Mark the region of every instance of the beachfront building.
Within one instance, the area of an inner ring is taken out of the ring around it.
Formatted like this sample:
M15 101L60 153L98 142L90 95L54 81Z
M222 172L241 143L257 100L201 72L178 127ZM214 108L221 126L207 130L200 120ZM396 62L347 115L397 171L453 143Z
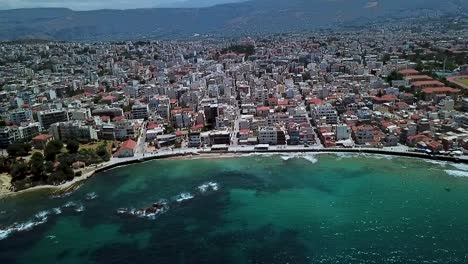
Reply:
M336 126L336 132L335 130L336 135L336 139L337 141L346 140L350 139L351 135L351 129L345 124L341 124Z
M193 131L195 132L190 132L188 135L189 142L188 143L188 147L200 147L201 143L201 134L202 133L198 132Z
M137 142L130 139L121 144L120 148L118 150L113 156L119 158L132 157L135 155L137 144Z
M355 137L356 143L360 145L364 145L364 144L373 142L374 141L373 128L372 126L360 126L356 128Z

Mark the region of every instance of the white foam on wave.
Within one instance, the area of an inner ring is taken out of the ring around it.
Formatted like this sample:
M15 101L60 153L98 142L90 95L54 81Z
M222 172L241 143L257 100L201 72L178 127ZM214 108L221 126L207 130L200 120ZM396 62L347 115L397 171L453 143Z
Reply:
M49 210L40 211L33 216L32 219L22 223L14 223L8 227L4 228L0 228L0 241L10 236L11 234L21 232L28 231L37 226L46 223L48 220L49 216L54 215L58 215L62 213L62 209L66 209L67 208L72 209L76 212L80 212L84 211L85 207L81 204L73 201L69 201L60 207L53 208Z
M248 153L240 155L242 157L247 157L258 156L267 157L271 157L277 154L273 153L269 153L267 152L263 153L259 152L255 152L253 153Z
M454 163L449 164L459 170L466 171L468 171L468 164L462 164Z
M2 240L14 233L28 231L37 226L46 223L48 219L48 215L50 214L50 211L41 211L34 216L32 220L22 223L15 223L13 224L9 227L5 229L0 229L0 240Z
M305 153L281 153L280 156L281 159L286 161L295 158L301 158L306 160L312 163L317 163L318 161L318 159L314 156L317 154Z
M84 206L82 205L78 205L75 209L76 212L80 212L84 211Z
M345 158L351 158L359 156L353 153L337 152L333 154L336 156L337 156L338 160Z
M439 165L443 167L444 167L449 163L445 161L430 160L426 159L428 160L424 160L428 163Z
M455 177L468 177L468 171L452 170L444 170L447 174Z

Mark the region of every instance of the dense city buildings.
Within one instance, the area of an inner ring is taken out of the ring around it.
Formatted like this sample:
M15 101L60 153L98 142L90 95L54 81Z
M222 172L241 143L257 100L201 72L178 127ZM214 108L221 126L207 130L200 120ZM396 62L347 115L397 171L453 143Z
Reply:
M323 32L309 35L266 36L229 40L209 38L183 41L153 41L82 43L53 42L1 44L0 65L0 115L2 119L0 134L0 147L5 148L15 142L31 142L39 148L43 147L41 141L52 137L62 141L77 140L81 142L112 141L120 142L121 150L114 157L153 152L160 148L240 147L248 145L336 147L392 148L442 153L464 153L468 147L468 102L465 96L467 89L449 80L463 81L468 45L466 31L451 31L435 25L420 27L421 32L408 27Z

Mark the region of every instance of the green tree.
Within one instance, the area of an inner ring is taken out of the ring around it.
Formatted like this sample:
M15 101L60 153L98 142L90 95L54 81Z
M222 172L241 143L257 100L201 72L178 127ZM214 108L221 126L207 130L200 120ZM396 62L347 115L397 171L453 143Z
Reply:
M56 155L60 153L62 148L63 148L63 144L61 141L55 140L53 140L49 142L45 148L44 153L45 159L48 161L55 161Z
M74 176L74 172L72 168L71 168L65 164L60 164L57 169L57 171L62 173L64 176L66 180L73 180Z
M11 170L11 172L10 173L12 177L12 182L24 179L26 177L28 170L28 165L23 162L16 162L12 165Z
M7 147L7 152L9 156L14 157L27 156L29 152L30 150L31 152L31 145L27 143L13 143Z
M96 96L93 100L94 103L97 104L101 101L102 97L103 96L100 95Z
M74 154L78 152L79 148L80 147L78 142L74 140L70 140L72 141L67 142L66 148L70 154Z
M49 173L52 173L54 170L54 163L50 161L46 161L45 164L45 171Z
M110 154L107 148L106 144L100 144L96 149L96 154L104 161L109 161L110 159Z
M396 71L394 71L388 76L387 76L386 80L390 85L393 80L403 80L403 78L404 76L400 73Z
M35 177L39 178L44 174L45 170L44 158L43 154L39 152L35 152L32 156L29 162L29 165L31 173Z

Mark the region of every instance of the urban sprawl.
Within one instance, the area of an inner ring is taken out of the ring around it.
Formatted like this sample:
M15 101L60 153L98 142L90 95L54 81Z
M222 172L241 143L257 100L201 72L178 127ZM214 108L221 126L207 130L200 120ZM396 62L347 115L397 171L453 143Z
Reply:
M22 42L0 44L0 148L6 149L23 144L31 144L33 150L42 151L52 140L64 142L77 141L82 146L107 142L112 159L151 155L163 150L188 149L221 150L251 148L266 149L271 148L280 149L295 146L303 148L386 148L402 151L418 151L443 155L463 155L468 149L468 98L463 97L468 88L467 35L446 32L401 30L397 32L382 29L346 32L324 32L307 36L290 34L236 39L195 38L183 41L138 41L98 43Z

